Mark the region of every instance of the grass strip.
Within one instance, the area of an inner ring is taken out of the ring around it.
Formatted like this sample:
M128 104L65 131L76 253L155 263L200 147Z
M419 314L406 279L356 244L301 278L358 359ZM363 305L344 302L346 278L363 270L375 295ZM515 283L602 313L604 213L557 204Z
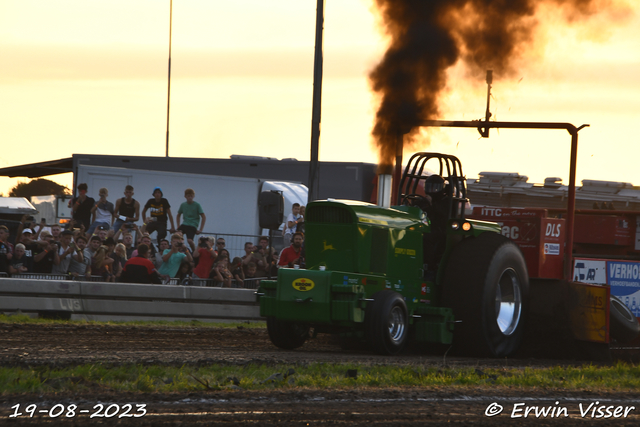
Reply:
M309 363L304 365L285 364L273 366L250 364L239 366L220 365L171 367L167 366L146 366L135 364L114 367L106 365L82 365L70 368L37 367L32 369L0 367L0 395L10 395L32 393L99 391L162 393L193 391L291 389L343 389L405 387L438 388L474 387L491 389L506 388L526 390L555 389L578 391L640 391L640 367L623 363L607 367L588 365L580 367L518 368L482 369L472 368L424 368L393 366L365 366L354 364Z
M0 324L31 324L54 325L112 325L154 327L165 327L188 328L192 327L229 328L235 329L239 326L246 328L266 328L266 322L262 321L224 322L204 322L196 320L186 321L98 321L76 320L61 320L36 318L23 314L16 314L8 315L0 314Z

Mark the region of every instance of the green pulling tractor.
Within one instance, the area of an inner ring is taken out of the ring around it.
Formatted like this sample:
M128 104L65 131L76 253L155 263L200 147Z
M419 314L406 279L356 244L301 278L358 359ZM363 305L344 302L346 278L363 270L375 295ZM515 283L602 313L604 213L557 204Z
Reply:
M379 354L395 354L401 351L409 340L423 344L452 344L463 354L503 357L512 354L522 340L529 296L529 283L525 261L519 248L501 234L497 223L465 219L466 184L459 160L454 156L432 153L418 153L412 157L403 174L399 187L399 205L388 208L363 202L339 200L314 201L307 205L305 245L307 269L280 269L276 280L263 280L258 293L261 315L266 317L269 336L275 346L285 349L297 349L309 338L310 332L338 334L342 343L365 343ZM427 166L438 173L427 174Z

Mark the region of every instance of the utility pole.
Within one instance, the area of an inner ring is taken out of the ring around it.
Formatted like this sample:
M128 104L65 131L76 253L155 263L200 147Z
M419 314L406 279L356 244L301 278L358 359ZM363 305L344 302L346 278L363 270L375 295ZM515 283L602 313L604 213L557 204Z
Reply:
M308 186L309 190L308 197L308 201L314 201L318 196L318 179L319 145L321 126L321 103L322 85L323 63L323 35L324 13L324 6L325 0L317 0L316 32L315 43L314 70L313 102L312 111L311 145L310 156Z
M166 136L165 157L169 157L169 127L170 105L170 91L171 69L171 51L172 29L172 0L170 0L170 16L169 39L169 47L168 70L168 85L167 108Z

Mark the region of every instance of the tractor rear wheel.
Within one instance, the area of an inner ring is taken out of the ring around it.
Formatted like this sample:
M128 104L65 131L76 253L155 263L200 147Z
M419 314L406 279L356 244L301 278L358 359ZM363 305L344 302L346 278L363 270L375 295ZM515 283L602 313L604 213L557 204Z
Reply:
M640 328L638 320L631 310L618 298L614 295L610 295L610 336L620 343L626 343L635 339L640 332Z
M273 344L280 348L290 350L301 347L307 339L309 335L310 326L297 323L279 320L273 317L267 317L267 328L269 337Z
M452 308L456 322L454 329L454 348L464 354L471 355L502 357L512 354L521 342L526 319L529 297L529 283L525 261L521 252L515 243L496 233L486 232L476 237L463 240L452 251L446 269L443 290L443 306Z
M373 294L374 301L368 304L365 313L365 334L367 343L371 346L374 351L380 354L391 355L399 353L404 347L407 341L409 325L408 320L408 312L405 301L401 295L396 292L389 290L384 290Z

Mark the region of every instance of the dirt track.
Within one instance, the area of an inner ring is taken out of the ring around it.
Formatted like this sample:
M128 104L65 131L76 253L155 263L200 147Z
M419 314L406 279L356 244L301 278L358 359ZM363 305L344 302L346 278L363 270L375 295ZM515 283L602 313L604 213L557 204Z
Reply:
M578 411L578 403L589 404L596 401L609 401L608 405L629 405L639 407L623 419L596 420L600 424L637 425L640 412L640 395L606 395L602 393L527 392L503 390L494 394L481 390L412 389L407 390L305 391L281 391L263 392L235 391L129 396L102 390L83 395L19 396L5 396L0 399L0 419L15 425L38 425L44 422L84 425L89 421L109 425L172 425L176 423L222 425L241 422L257 425L309 425L325 424L338 425L420 425L450 422L476 425L513 423L507 414L520 399L528 405L565 406L576 418L530 418L518 420L537 425L552 425L584 423ZM3 324L0 328L0 366L64 366L99 362L113 364L133 363L181 365L185 364L204 365L216 363L234 364L257 363L267 364L317 362L375 364L389 364L443 366L442 355L407 354L397 357L380 356L365 352L347 352L340 349L330 336L320 335L295 352L279 350L271 344L264 329L165 328L128 326ZM34 403L48 410L57 403L89 408L100 402L107 404L146 403L148 412L143 418L94 418L89 420L87 415L52 419L46 416L8 418L12 405ZM447 366L547 366L565 362L550 360L514 359L510 360L447 358ZM485 410L494 401L504 407L503 415L486 418Z
M413 364L442 366L444 360L443 355L408 351L400 356L382 356L366 351L343 351L331 335L320 334L295 351L287 351L276 348L270 341L265 328L245 328L163 327L108 325L74 325L0 324L0 365L7 366L15 365L30 366L44 365L61 366L100 362L114 364L133 363L152 364L157 363L174 365L223 363L231 364L260 363L264 364L313 362L409 365ZM569 360L562 361L538 358L485 359L446 357L447 366L545 366L573 363Z

